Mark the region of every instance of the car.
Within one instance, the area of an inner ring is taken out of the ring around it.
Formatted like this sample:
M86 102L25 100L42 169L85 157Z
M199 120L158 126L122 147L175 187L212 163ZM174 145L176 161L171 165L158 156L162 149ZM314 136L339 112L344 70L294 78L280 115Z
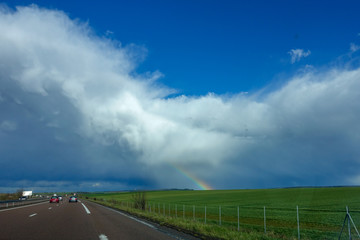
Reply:
M76 196L70 196L69 200L69 204L71 202L78 202L78 200Z
M59 203L59 198L57 196L53 196L51 197L49 202L52 203Z
M62 196L58 196L59 200L62 201L63 199L63 197Z
M28 199L24 196L23 196L18 199L22 201L24 200L26 200Z

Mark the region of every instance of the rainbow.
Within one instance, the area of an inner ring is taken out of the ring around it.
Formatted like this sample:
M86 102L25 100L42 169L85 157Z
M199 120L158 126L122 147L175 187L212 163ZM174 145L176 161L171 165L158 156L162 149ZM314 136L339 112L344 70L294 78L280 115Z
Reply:
M174 164L169 164L182 175L189 179L190 180L201 190L213 190L213 188L209 185L192 174L179 166L178 166Z

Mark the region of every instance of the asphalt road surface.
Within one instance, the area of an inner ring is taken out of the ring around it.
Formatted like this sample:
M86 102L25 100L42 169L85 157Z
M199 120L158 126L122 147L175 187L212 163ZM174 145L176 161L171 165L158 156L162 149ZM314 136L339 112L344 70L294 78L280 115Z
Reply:
M63 239L110 240L150 240L154 239L158 240L177 239L192 240L196 238L185 234L134 218L117 211L99 205L91 202L85 201L74 203L69 203L67 197L58 204L46 202L22 207L0 210L0 239L35 239L40 240L44 239L49 240Z

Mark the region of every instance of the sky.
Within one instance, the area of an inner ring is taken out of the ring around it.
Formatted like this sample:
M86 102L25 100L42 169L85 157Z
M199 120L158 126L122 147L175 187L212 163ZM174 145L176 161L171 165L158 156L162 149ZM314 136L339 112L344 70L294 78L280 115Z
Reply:
M358 1L156 1L66 1L13 1L0 2L0 192L11 192L21 188L36 191L107 191L188 188L198 190L268 188L309 186L360 185L360 150L358 146L360 138L360 18Z

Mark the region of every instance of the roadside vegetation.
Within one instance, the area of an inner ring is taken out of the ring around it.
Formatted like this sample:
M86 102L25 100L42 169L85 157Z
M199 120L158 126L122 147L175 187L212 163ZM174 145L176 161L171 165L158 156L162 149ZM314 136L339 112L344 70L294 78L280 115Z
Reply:
M0 193L0 201L9 200L15 200L19 199L22 195L23 191L23 189L20 189L18 190L14 193Z
M146 209L146 193L144 192L135 192L133 193L132 194L132 202L131 204L134 208L144 210Z
M297 210L298 205L300 235L301 239L338 239L339 234L345 218L345 207L348 206L352 218L356 226L360 228L360 187L330 187L328 188L299 188L277 189L242 190L181 191L149 191L143 194L128 192L85 194L87 198L107 206L113 207L168 226L190 232L206 238L230 239L298 239ZM144 196L145 208L136 207L136 200L133 196ZM351 231L356 234L353 225ZM345 232L344 239L349 238ZM264 209L266 214L264 222Z

